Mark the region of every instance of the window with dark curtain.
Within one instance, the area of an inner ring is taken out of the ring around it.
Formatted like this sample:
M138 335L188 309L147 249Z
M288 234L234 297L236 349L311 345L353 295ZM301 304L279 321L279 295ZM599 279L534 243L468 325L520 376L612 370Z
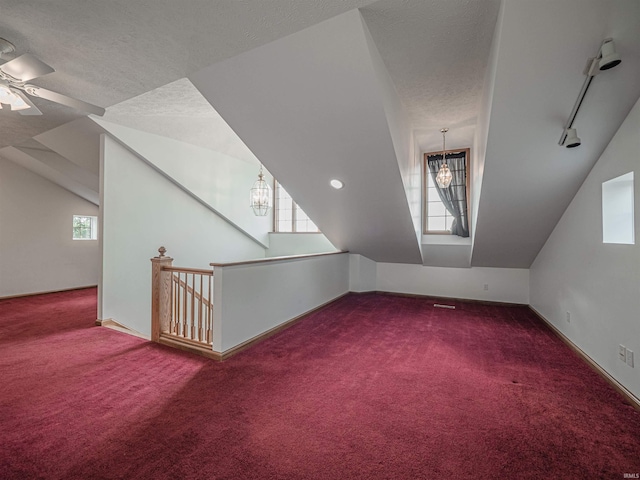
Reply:
M442 153L425 154L425 163L426 171L431 178L430 184L434 184L435 188L429 190L436 192L445 209L453 218L450 224L450 230L451 234L463 237L469 237L467 193L468 181L467 167L469 151L470 150L466 149L461 151L446 152L446 162L453 176L451 184L446 188L438 188L435 180L437 173L444 162ZM427 203L427 209L431 203L428 198Z

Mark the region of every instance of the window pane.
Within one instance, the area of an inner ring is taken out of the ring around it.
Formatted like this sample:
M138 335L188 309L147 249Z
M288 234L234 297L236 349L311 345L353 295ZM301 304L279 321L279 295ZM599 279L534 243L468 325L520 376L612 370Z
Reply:
M287 221L279 220L277 226L277 232L291 232L292 230L292 223L290 219Z
M450 231L452 227L452 222L453 224L454 217L449 215L449 216L446 217L446 230Z
M446 224L445 217L429 217L428 219L428 223L427 227L429 231L444 231L446 228Z
M300 207L296 205L292 198L280 184L276 182L276 220L274 228L276 232L319 232L318 228L304 212ZM295 223L294 220L294 210L295 212Z
M293 227L292 223L293 213L293 202L291 197L281 185L276 182L276 206L277 210L276 215L277 221L275 224L275 232L291 232Z
M424 233L450 233L454 218L446 209L442 203L439 196L440 190L435 183L429 171L427 164L427 159L433 156L440 159L442 155L437 152L432 153L425 153L423 156L423 176L424 212ZM467 204L466 199L468 195L467 188L467 176L469 151L465 148L454 153L447 153L447 163L450 169L453 174L454 180L449 187L452 194L458 197L458 203L465 219L467 219Z
M427 179L427 184L428 188L435 188L435 184L434 184L432 176L430 172L428 172L426 173Z
M434 202L430 201L428 204L428 215L429 217L434 216L443 216L447 214L446 208L442 202Z
M296 227L295 232L317 232L318 230L317 226L313 223L302 209L296 204Z
M73 215L73 221L72 238L77 240L82 239L97 239L97 217L87 216L81 216Z

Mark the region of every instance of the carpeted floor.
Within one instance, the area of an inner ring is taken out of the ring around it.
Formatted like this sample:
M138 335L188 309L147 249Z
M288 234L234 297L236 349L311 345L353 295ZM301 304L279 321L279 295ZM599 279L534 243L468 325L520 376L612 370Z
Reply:
M94 325L97 292L90 289L0 301L0 479L551 479L617 479L640 472L640 415L550 332L527 308L458 303L456 310L435 309L429 300L370 294L347 296L264 342L220 364Z

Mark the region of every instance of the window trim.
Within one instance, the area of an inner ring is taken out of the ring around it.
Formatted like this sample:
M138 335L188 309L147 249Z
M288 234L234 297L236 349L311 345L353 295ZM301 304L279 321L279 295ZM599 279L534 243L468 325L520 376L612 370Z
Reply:
M284 234L314 234L321 233L320 229L316 225L317 231L306 231L300 232L296 231L297 220L296 216L297 208L300 208L295 201L291 197L292 205L292 220L291 231L278 231L279 219L278 215L279 211L279 201L277 193L278 183L274 177L273 182L273 233Z
M428 230L428 180L427 176L429 172L427 165L427 160L428 156L437 155L442 155L442 150L439 151L429 152L423 153L422 170L422 203L423 207L422 224L422 233L425 235L453 235L449 230ZM466 198L467 214L470 219L469 211L470 212L469 200L470 194L470 147L465 148L451 149L445 151L445 157L449 154L454 154L464 152L465 156L466 184ZM471 226L469 223L469 230Z

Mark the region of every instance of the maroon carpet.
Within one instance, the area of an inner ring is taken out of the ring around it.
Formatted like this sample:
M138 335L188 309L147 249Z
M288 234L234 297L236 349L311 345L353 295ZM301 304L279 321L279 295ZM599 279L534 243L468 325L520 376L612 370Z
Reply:
M95 289L0 301L0 479L113 479L567 479L624 478L624 473L640 473L640 415L569 350L525 308L458 303L456 310L434 309L429 300L370 294L347 296L270 339L220 364L93 325L96 309Z

